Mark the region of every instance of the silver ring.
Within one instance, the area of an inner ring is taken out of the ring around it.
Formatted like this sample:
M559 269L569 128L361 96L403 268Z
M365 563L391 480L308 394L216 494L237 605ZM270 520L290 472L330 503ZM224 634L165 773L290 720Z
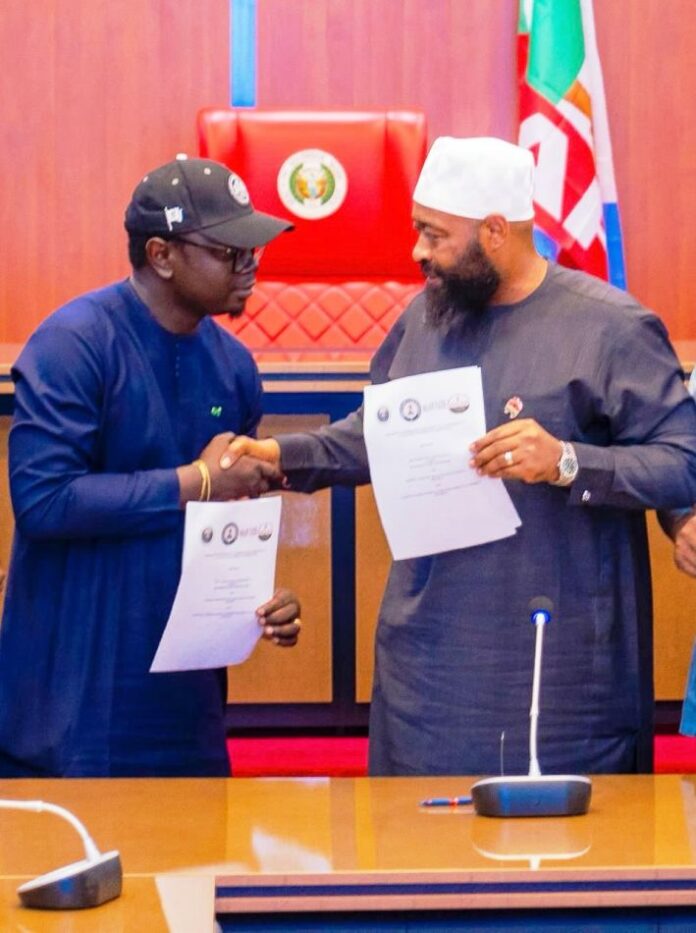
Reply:
M503 458L507 466L513 466L513 455L512 451L507 451L503 454Z

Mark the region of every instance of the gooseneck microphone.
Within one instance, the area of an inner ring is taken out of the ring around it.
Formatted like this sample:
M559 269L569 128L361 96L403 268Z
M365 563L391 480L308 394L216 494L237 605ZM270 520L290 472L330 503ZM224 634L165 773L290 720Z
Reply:
M68 821L79 834L84 846L86 858L39 876L21 885L18 889L21 904L26 907L42 909L79 909L97 906L120 895L122 888L122 869L119 853L113 850L102 854L79 819L65 808L38 800L32 801L0 799L0 808L37 812L50 812Z
M531 600L529 606L531 620L536 630L532 696L530 711L530 753L529 776L539 776L541 773L538 761L537 742L541 669L543 650L543 640L545 625L550 621L553 610L553 602L542 595Z
M535 627L535 653L531 704L530 708L529 775L508 777L504 776L487 778L475 783L471 789L474 807L477 813L484 816L504 817L560 816L581 815L588 811L591 794L591 782L588 777L573 775L542 775L538 762L537 741L544 628L551 618L553 607L551 600L544 596L538 596L529 602L530 618Z

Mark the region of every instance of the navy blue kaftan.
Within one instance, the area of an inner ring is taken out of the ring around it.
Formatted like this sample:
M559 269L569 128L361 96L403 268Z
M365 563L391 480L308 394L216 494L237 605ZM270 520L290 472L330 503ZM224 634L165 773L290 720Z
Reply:
M252 356L237 340L206 318L192 335L174 335L161 328L126 281L80 297L49 316L30 339L15 366L15 416L10 435L10 480L16 527L0 640L0 775L228 775L224 728L225 671L148 674L179 580L183 524L175 467L194 460L213 436L225 430L254 433L261 415L261 382Z
M529 598L542 594L552 598L557 611L545 634L539 739L539 765L547 772L624 772L651 768L653 703L651 593L644 509L681 507L696 501L696 408L684 389L681 372L661 322L631 298L592 277L551 265L542 286L518 304L493 306L458 330L437 330L424 324L424 296L415 297L372 360L372 382L469 365L481 366L488 429L507 422L506 402L517 395L523 402L521 416L535 419L555 437L574 442L581 470L571 488L510 481L506 485L523 522L516 535L487 545L393 563L380 612L376 641L376 668L370 718L370 770L372 774L468 774L499 773L501 732L505 732L505 770L512 773L526 772L534 642L528 611ZM295 489L309 491L332 484L354 485L370 481L360 411L315 433L280 436L282 466ZM466 513L452 520L467 522Z

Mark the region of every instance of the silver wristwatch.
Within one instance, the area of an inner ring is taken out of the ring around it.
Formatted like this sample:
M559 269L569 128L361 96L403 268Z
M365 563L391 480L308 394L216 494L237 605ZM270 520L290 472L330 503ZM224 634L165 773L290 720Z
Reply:
M563 486L568 486L574 481L577 475L579 468L577 457L572 443L561 441L561 454L557 465L559 472L558 480L552 481L552 485Z

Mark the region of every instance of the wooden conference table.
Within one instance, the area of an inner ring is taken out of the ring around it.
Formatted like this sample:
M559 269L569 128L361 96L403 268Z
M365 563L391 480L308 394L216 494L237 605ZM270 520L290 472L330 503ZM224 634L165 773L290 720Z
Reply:
M585 916L588 908L618 917L690 918L696 929L696 776L596 776L589 815L562 819L493 820L473 815L469 808L424 809L418 806L424 796L466 794L472 778L310 779L28 780L0 781L0 797L46 800L70 808L84 821L101 850L119 849L124 869L123 896L94 910L54 913L21 909L14 890L22 881L82 857L81 843L72 828L52 815L5 811L0 812L0 929L4 931L89 931L93 933L170 930L183 933L212 930L216 913L224 929L369 929L410 916L411 929L426 930L431 918L447 916L462 930L475 918L496 918L496 930L526 915L533 930L553 922L553 929L568 929L562 918ZM347 911L361 912L353 926L339 926Z

